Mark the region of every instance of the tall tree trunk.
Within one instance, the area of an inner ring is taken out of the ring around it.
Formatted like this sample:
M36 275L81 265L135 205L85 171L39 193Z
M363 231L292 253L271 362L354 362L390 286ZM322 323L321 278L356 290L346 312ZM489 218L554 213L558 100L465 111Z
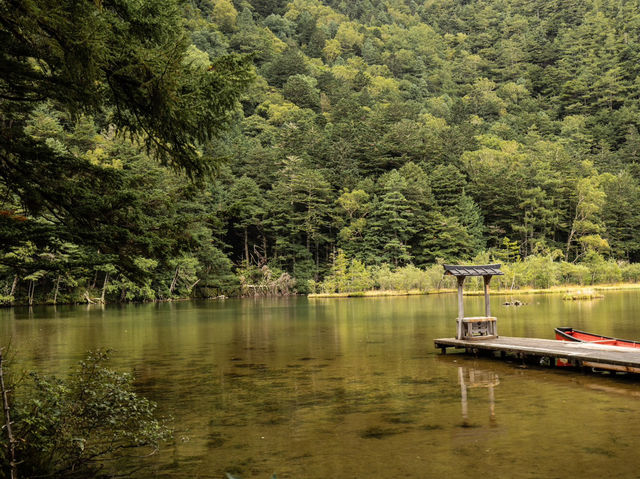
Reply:
M315 244L315 256L316 270L314 274L314 280L317 281L319 280L318 274L319 268L319 245L317 241Z
M245 260L248 267L249 264L249 257L248 238L248 229L245 225L244 230L244 244L245 256Z
M34 296L35 284L33 280L31 280L29 285L28 294L28 303L31 307L33 304Z
M268 259L267 248L267 241L266 234L263 233L262 237L263 241L263 247L264 253L263 251L264 257L264 262L266 263Z
M101 301L104 305L105 301L106 290L108 283L109 277L109 273L108 270L105 274L105 278L103 284L102 292L101 297Z
M565 257L565 261L567 261L568 263L569 254L572 240L575 233L575 230L573 226L572 226L567 242L566 246Z
M173 294L177 281L180 269L179 265L178 267L177 265L176 270L174 276L174 277L170 286L170 294Z
M17 286L18 280L18 276L17 273L14 277L10 293L11 296L13 296L15 292Z
M54 294L53 304L55 305L57 302L57 297L59 290L59 285L61 277L59 274L56 281L56 284Z
M4 428L7 433L9 454L10 456L10 475L11 479L17 479L18 475L17 470L17 463L15 453L15 443L16 441L13 435L11 418L10 413L10 408L8 400L8 392L5 386L3 370L3 355L2 357L3 348L0 348L0 390L2 395L2 399L5 424Z
M579 212L578 210L578 206L576 206L576 209L574 217L571 223L571 228L567 241L565 255L565 261L568 261L570 249L573 238L574 235L576 231L575 228L576 222L578 219Z

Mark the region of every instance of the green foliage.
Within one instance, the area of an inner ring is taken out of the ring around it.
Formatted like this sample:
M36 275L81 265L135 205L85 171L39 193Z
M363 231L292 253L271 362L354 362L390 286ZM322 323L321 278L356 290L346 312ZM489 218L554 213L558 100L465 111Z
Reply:
M331 293L338 292L338 293L348 291L350 290L350 285L348 279L348 271L349 263L344 251L340 250L339 249L333 260L329 274L327 274L321 286L322 291Z
M631 265L640 260L640 134L640 99L637 95L640 26L633 6L621 0L569 4L546 0L539 2L347 2L256 0L242 3L225 0L180 4L175 2L46 4L25 0L13 5L0 0L2 47L0 83L0 110L7 126L0 134L0 294L17 302L105 301L158 299L316 289L365 288L388 265L383 282L412 265L428 272L438 261L467 262L486 252L507 265L506 287L635 278ZM334 254L339 247L346 259L344 278L335 271ZM286 273L289 277L282 288L273 284ZM397 284L423 284L419 280L393 280ZM171 170L190 173L193 184Z
M11 305L14 301L15 299L13 295L0 295L0 306L7 306Z
M521 263L521 270L523 274L521 281L536 288L548 288L558 284L559 274L559 264L555 262L553 256L549 255L545 256L531 255Z
M26 0L16 4L2 3L1 8L6 21L2 25L4 67L0 78L1 110L16 122L12 125L13 141L9 143L10 136L3 136L1 145L7 179L26 157L24 138L22 130L26 116L40 99L48 99L58 107L73 113L84 111L100 114L104 108L114 108L111 120L115 125L141 137L163 161L197 175L211 168L199 153L195 143L205 143L218 133L230 120L229 114L251 76L247 61L233 56L213 59L210 69L193 69L191 62L185 62L188 46L177 2L153 1L142 4L126 2L119 5L84 2L80 5L69 2L41 5ZM42 150L48 154L38 159L39 166L61 151Z
M320 105L320 91L316 88L317 84L317 80L315 78L304 75L294 75L289 77L283 87L283 96L290 101L302 108L309 108L315 110L319 109Z
M434 278L426 271L420 269L412 265L408 265L392 271L386 263L376 270L375 275L375 281L381 290L396 290L403 291L416 290L427 291L431 289L435 289L438 285L433 282Z
M169 437L170 431L161 421L155 418L155 404L134 392L131 374L121 373L107 368L108 353L103 351L90 353L69 378L61 379L31 373L26 380L16 385L12 395L12 408L13 432L16 439L16 457L19 462L20 477L93 477L104 468L111 471L110 461L156 451L162 441ZM7 450L3 447L2 454L3 473L7 472L5 468L8 463ZM129 472L123 461L118 461L118 474Z
M620 267L615 261L608 261L604 259L602 255L592 250L587 253L584 263L589 267L591 274L591 284L606 283L616 283L622 280L622 275Z
M637 264L625 264L621 265L621 272L622 280L626 282L632 282L636 283L640 281L640 264L636 263Z
M559 260L562 255L560 249L552 253L543 255L533 254L522 261L501 263L504 275L495 277L492 282L493 286L499 289L519 289L524 288L545 289L563 285L590 285L608 283L616 283L621 281L636 282L640 281L640 268L635 264L620 264L614 261L606 260L598 253L590 252L585 262L577 264ZM455 278L443 275L442 264L434 264L426 268L419 268L413 265L398 267L384 263L380 265L367 267L357 260L351 260L340 250L334 260L330 273L326 275L324 281L312 284L312 292L333 293L360 293L377 290L406 291L417 290L427 292L447 288L456 288ZM482 278L469 278L465 283L465 289L478 291L483 289ZM486 252L473 258L472 264L487 264L497 260ZM355 279L362 278L361 282Z
M112 263L115 271L97 270L103 274L102 301L109 292L123 299L152 299L156 297L155 271L147 270L135 260L143 257L161 263L163 258L180 253L180 242L188 249L194 210L203 209L200 205L179 211L194 194L194 186L170 170L180 170L195 178L212 172L219 162L212 161L213 140L230 125L237 103L253 74L248 58L235 55L213 58L189 43L181 8L176 2L118 3L67 2L43 4L23 0L17 3L0 2L3 19L0 29L3 44L0 83L0 111L7 126L0 135L0 212L0 256L13 297L52 302L77 297L75 289L83 289L88 302L98 279L90 274L96 265ZM160 168L151 158L172 169ZM31 248L29 255L20 249Z
M324 280L318 284L313 284L314 289L324 293L362 292L376 289L405 291L414 290L426 291L439 288L444 284L450 284L450 279L444 279L442 275L443 271L441 265L434 265L425 270L418 268L411 264L402 267L392 268L387 262L377 266L368 267L356 259L349 260L343 250L339 250L333 261L330 272L326 275Z
M561 262L560 267L562 282L568 284L583 285L591 283L591 273L588 265L563 262Z

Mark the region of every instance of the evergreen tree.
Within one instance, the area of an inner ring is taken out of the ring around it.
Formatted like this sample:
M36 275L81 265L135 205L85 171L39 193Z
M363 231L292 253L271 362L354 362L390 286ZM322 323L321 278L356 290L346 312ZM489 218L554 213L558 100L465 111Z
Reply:
M444 210L445 214L452 214L454 209L458 204L463 194L466 183L464 176L456 166L450 164L437 166L431 173L430 178L432 190L436 201L439 207Z
M229 193L227 211L233 221L233 227L240 230L243 240L243 259L248 265L251 261L249 242L249 229L252 228L257 230L262 228L263 217L265 212L263 207L264 201L262 194L254 180L244 175L234 183Z
M408 202L402 193L388 184L389 191L383 195L376 205L372 205L372 213L365 239L367 246L368 260L375 263L388 262L396 266L405 264L411 261L411 257L408 242L409 238L415 233L412 223L413 217Z

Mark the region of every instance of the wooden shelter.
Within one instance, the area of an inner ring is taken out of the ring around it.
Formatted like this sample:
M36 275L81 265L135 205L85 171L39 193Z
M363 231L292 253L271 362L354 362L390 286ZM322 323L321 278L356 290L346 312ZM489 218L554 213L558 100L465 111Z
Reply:
M456 339L474 339L498 337L497 326L497 318L491 316L489 296L489 284L493 275L504 275L500 268L501 264L492 264L490 265L471 266L459 265L444 265L445 275L451 275L457 277L458 289L458 313ZM485 316L464 317L463 292L463 286L465 278L469 276L482 276L484 281Z

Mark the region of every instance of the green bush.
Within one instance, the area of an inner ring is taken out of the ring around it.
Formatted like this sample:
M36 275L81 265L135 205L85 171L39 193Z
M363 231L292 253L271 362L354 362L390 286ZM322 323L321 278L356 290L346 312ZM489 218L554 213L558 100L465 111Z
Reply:
M426 271L411 265L407 265L393 270L388 264L384 264L375 271L375 282L381 290L394 290L405 291L417 289L423 291L436 288L443 275L443 271L441 266L437 266L438 271L435 278L431 269Z
M12 395L12 407L13 433L16 440L16 457L21 478L40 477L93 477L109 462L123 457L143 453L139 449L146 449L152 453L157 451L160 442L168 438L170 433L167 427L154 416L155 404L134 392L131 375L117 372L104 367L109 353L101 351L90 353L68 379L47 378L32 372L26 382L21 382ZM9 453L4 446L0 455L0 473L9 478ZM118 461L118 474L128 473L124 462Z
M591 272L588 266L581 264L576 264L564 261L560 262L560 273L561 283L566 284L584 285L590 283L591 279Z
M522 262L523 274L523 282L529 286L536 288L549 288L559 283L560 270L559 263L554 261L553 255L530 255Z
M457 287L456 279L452 276L443 276L443 268L441 264L435 264L428 267L425 272L425 275L428 281L429 289L440 289L453 288Z
M627 281L640 282L640 264L619 264L612 260L607 260L599 253L592 251L587 253L582 263L574 263L558 260L560 255L558 251L545 254L532 254L524 259L501 264L504 275L494 277L491 284L494 289L516 289L527 288L546 289L554 286L571 284L586 285L601 283L614 283L622 280ZM349 261L345 254L340 250L334 261L330 274L326 276L324 281L310 283L310 288L328 293L339 292L360 292L373 289L403 291L418 289L424 291L457 287L456 278L451 276L443 276L444 271L441 264L433 264L424 269L409 265L397 268L385 263L379 266L368 267L357 260ZM464 284L466 290L483 290L483 277L468 277ZM488 264L498 261L488 253L482 253L475 257L469 264Z
M621 266L621 273L623 281L628 282L640 282L640 263L629 264L627 263Z
M354 259L349 266L346 277L348 290L354 292L361 292L369 290L373 288L374 283L371 272L363 263L356 259Z
M10 295L0 295L0 306L7 306L11 305L14 301L14 296Z
M614 283L622 281L622 272L620 267L614 260L605 260L602 255L595 251L591 251L587 253L583 264L587 266L591 273L591 284L606 283Z

